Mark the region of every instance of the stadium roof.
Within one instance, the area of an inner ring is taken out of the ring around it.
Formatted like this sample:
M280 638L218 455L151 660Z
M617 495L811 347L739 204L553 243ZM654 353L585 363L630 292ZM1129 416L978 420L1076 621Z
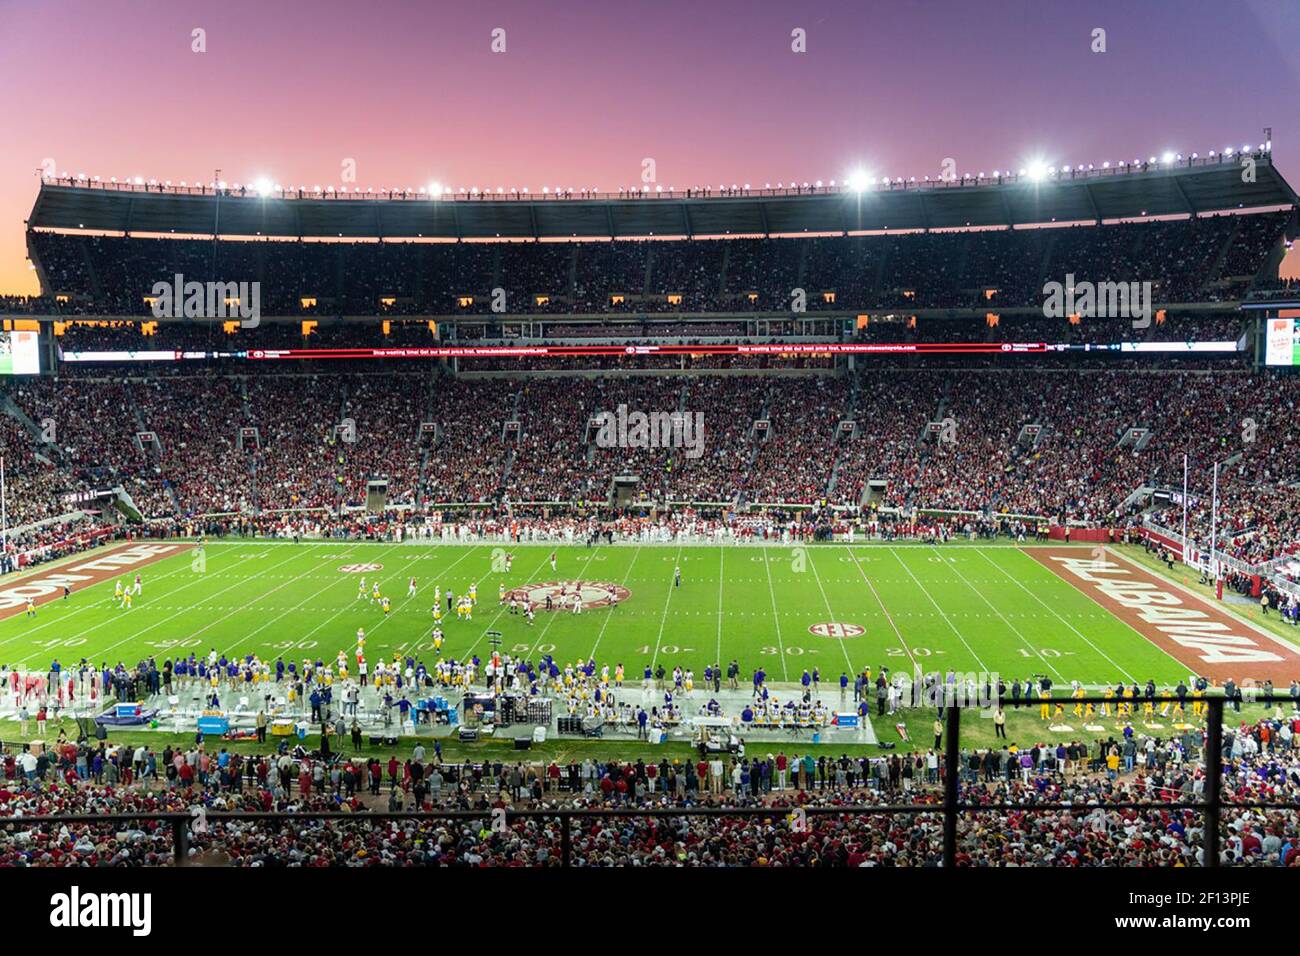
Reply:
M1240 156L1223 156L1102 169L1052 171L1040 177L1006 175L946 182L882 181L861 190L816 186L712 191L553 195L484 193L431 196L419 191L328 193L303 188L260 196L252 187L224 189L134 183L106 183L78 178L44 180L27 223L28 227L120 232L327 238L570 238L822 233L1028 224L1194 214L1297 204L1297 195L1273 165L1270 152L1253 153L1254 177L1246 176Z

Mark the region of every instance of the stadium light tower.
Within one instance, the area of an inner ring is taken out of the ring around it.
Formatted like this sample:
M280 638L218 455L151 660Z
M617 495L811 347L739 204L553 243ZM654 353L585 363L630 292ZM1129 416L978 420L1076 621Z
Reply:
M1046 164L1040 159L1034 159L1027 166L1027 175L1030 180L1034 182L1040 182L1047 176L1048 168Z
M273 188L273 181L267 177L263 176L254 180L253 186L259 196L265 198L271 195Z

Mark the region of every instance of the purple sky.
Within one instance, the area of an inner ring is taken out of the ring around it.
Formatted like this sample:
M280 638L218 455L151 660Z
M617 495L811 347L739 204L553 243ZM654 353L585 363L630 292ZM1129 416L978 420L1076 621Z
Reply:
M0 0L0 105L5 142L0 152L0 291L35 292L21 234L43 159L53 158L60 173L207 181L217 166L231 183L267 176L282 183L339 184L343 161L356 160L357 186L596 186L606 190L638 182L643 158L654 158L661 185L839 179L855 167L888 176L937 175L946 156L963 172L1018 167L1035 157L1060 165L1256 144L1271 125L1276 161L1294 186L1300 181L1300 0L1135 0L1070 3L1048 0L886 2L845 0L627 3L531 0L450 4L409 0L202 3L171 0ZM1090 52L1092 29L1106 29L1106 53ZM807 30L807 53L790 51L794 28ZM506 53L491 53L491 31L505 29ZM207 53L191 52L194 28L206 30ZM1294 253L1285 271L1300 274Z

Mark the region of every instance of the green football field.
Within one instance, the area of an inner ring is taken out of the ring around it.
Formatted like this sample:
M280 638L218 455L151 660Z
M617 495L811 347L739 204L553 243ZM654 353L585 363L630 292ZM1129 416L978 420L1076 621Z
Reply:
M458 658L491 652L489 631L500 631L501 650L518 655L625 665L629 681L638 680L645 664L692 667L700 681L705 664L738 660L745 680L760 665L774 681L796 681L815 666L828 684L865 666L999 674L1008 680L1038 674L1095 685L1124 680L1170 684L1186 676L1188 669L1022 551L1011 546L817 545L802 547L615 546L558 548L556 572L550 569L551 546L514 546L512 570L498 574L503 551L496 545L243 541L209 542L203 563L184 552L143 567L143 596L127 611L115 605L112 578L41 606L34 618L18 614L0 622L0 662L32 670L85 658L96 665L208 653L331 660L339 651L353 652L357 628L365 628L369 659L407 652L431 662L432 587L461 594L477 583L478 606L470 623L445 614L443 655ZM539 612L534 625L498 606L498 589L576 580L621 586L629 593L616 608ZM389 617L357 593L361 576L378 581L394 607ZM407 584L414 575L420 593L408 600ZM380 565L380 570L343 571L355 565ZM673 587L674 567L681 568L681 587Z

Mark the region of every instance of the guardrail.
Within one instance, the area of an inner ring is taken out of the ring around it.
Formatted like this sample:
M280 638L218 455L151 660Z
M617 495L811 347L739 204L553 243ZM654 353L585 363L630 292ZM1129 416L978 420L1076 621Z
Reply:
M750 184L671 186L641 184L604 192L594 187L545 187L535 192L526 187L461 187L434 192L428 187L349 187L266 184L266 198L299 199L471 202L496 201L540 201L701 199L754 198L867 193L871 192L962 189L1030 183L1104 179L1119 176L1239 163L1243 155L1271 164L1271 142L1252 149L1156 159L1123 161L1113 164L1051 167L1040 170L995 170L992 175L969 173L947 177L873 177L865 181L804 181L758 187ZM42 184L82 189L239 198L262 198L256 185L220 182L186 184L139 177L111 178L66 174L42 176Z
M1233 801L1225 804L1222 794L1222 752L1224 708L1232 702L1221 696L1207 696L1199 700L1207 709L1204 761L1207 770L1204 800L1117 801L1113 802L973 803L960 800L962 714L974 707L951 705L942 709L945 729L942 801L927 803L790 807L691 807L656 809L499 809L448 811L397 811L352 813L294 812L204 812L205 823L266 821L279 823L309 819L342 819L351 823L400 819L422 821L490 820L507 826L511 820L557 820L560 826L561 865L568 868L573 862L571 823L587 819L749 817L771 817L785 810L801 810L807 816L894 816L902 814L943 814L943 865L950 866L957 856L959 822L964 813L1077 811L1097 807L1120 810L1194 810L1204 814L1202 866L1211 868L1220 866L1221 824L1223 809L1300 810L1295 803L1272 801ZM111 814L64 814L0 819L0 826L43 826L149 821L169 824L172 834L172 856L177 865L185 863L190 849L190 830L196 816L187 812ZM1132 699L1132 705L1184 702L1189 699L1167 694ZM1100 696L1068 697L1072 704L1117 704L1125 701Z

